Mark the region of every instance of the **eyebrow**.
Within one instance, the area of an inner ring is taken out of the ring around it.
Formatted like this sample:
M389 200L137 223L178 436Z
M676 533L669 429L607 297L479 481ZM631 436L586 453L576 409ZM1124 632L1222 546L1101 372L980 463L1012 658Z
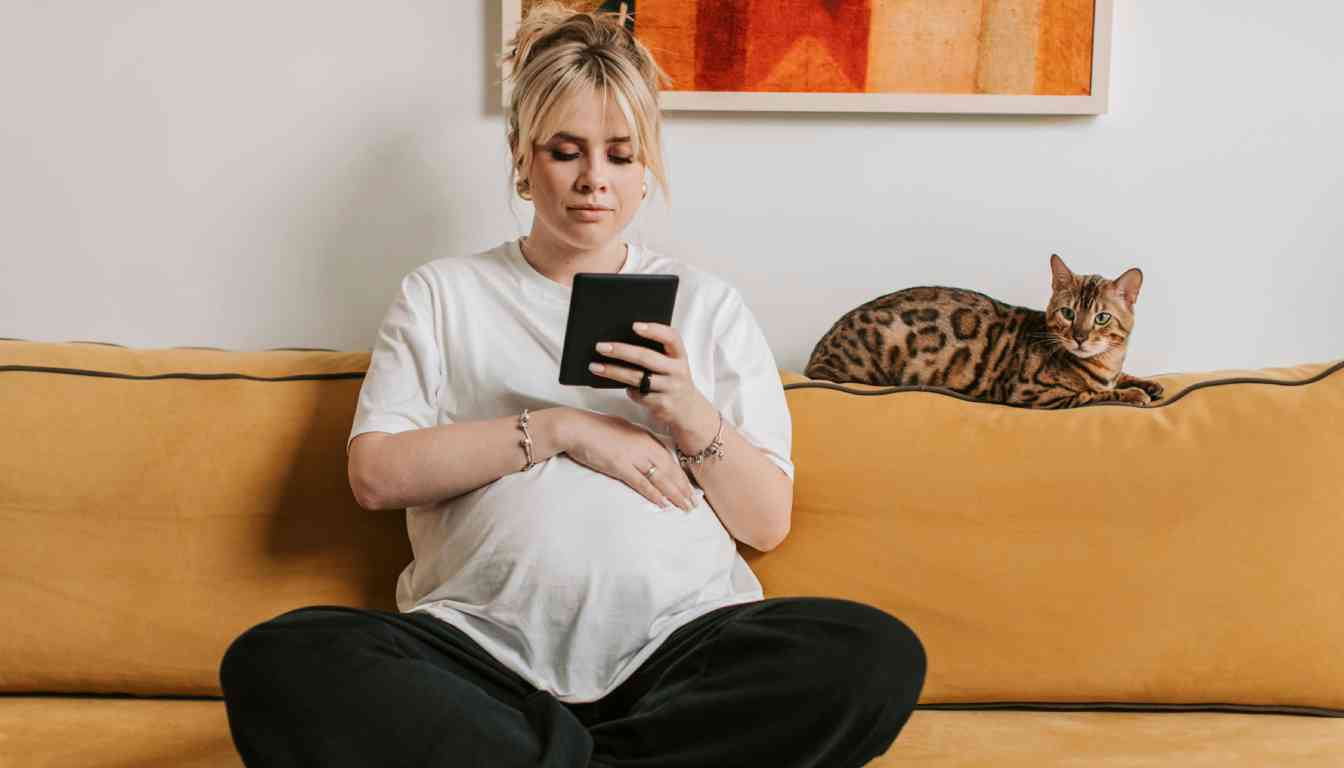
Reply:
M554 134L553 139L566 140L581 144L587 144L587 140L583 138L564 131L559 131ZM631 137L626 136L620 137L612 137L607 140L607 143L627 143L631 141Z

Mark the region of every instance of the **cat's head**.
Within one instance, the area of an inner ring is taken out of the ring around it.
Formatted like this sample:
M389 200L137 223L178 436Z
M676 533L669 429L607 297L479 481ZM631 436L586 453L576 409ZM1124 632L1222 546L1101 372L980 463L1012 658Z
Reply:
M1134 307L1142 282L1142 272L1136 268L1131 268L1112 281L1098 275L1075 275L1057 254L1051 257L1052 281L1052 295L1046 309L1046 329L1062 349L1079 358L1094 357L1116 347L1124 347L1134 325Z

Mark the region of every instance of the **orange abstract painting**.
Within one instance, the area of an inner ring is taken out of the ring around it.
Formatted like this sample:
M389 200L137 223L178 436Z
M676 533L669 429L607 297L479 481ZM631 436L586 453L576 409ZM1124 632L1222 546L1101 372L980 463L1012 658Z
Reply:
M1094 0L622 0L618 1L574 0L575 8L626 11L637 34L672 78L668 91L725 92L976 94L1084 96L1092 93L1094 25L1098 22Z

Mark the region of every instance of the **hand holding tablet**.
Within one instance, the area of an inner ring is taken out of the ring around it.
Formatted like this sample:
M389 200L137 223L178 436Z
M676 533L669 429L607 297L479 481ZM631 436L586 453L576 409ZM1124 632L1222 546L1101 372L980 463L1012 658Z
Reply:
M638 335L632 328L636 320L671 325L679 278L673 274L578 273L573 280L559 375L560 384L604 388L622 388L630 385L594 374L587 366L594 362L632 367L631 363L602 355L595 350L597 342L621 342L644 347L662 353L666 352L658 341Z

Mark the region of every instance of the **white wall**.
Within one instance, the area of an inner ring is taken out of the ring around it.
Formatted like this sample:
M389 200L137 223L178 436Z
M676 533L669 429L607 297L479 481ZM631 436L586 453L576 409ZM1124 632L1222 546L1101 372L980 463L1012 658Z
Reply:
M1338 43L1344 8L1317 2L1116 0L1111 113L1098 117L973 117L864 114L668 113L666 131L674 201L645 207L628 234L737 283L766 329L781 366L800 370L815 341L842 312L877 295L915 284L959 285L1039 308L1049 295L1048 254L1058 251L1078 271L1113 275L1137 265L1146 275L1128 369L1134 373L1282 365L1344 357L1343 260L1344 56ZM6 2L0 34L0 336L54 341L99 339L134 346L208 345L239 349L296 346L366 349L402 274L432 257L483 249L528 230L531 210L507 189L503 121L489 65L500 35L497 0L322 2L315 0L147 3L128 0Z

